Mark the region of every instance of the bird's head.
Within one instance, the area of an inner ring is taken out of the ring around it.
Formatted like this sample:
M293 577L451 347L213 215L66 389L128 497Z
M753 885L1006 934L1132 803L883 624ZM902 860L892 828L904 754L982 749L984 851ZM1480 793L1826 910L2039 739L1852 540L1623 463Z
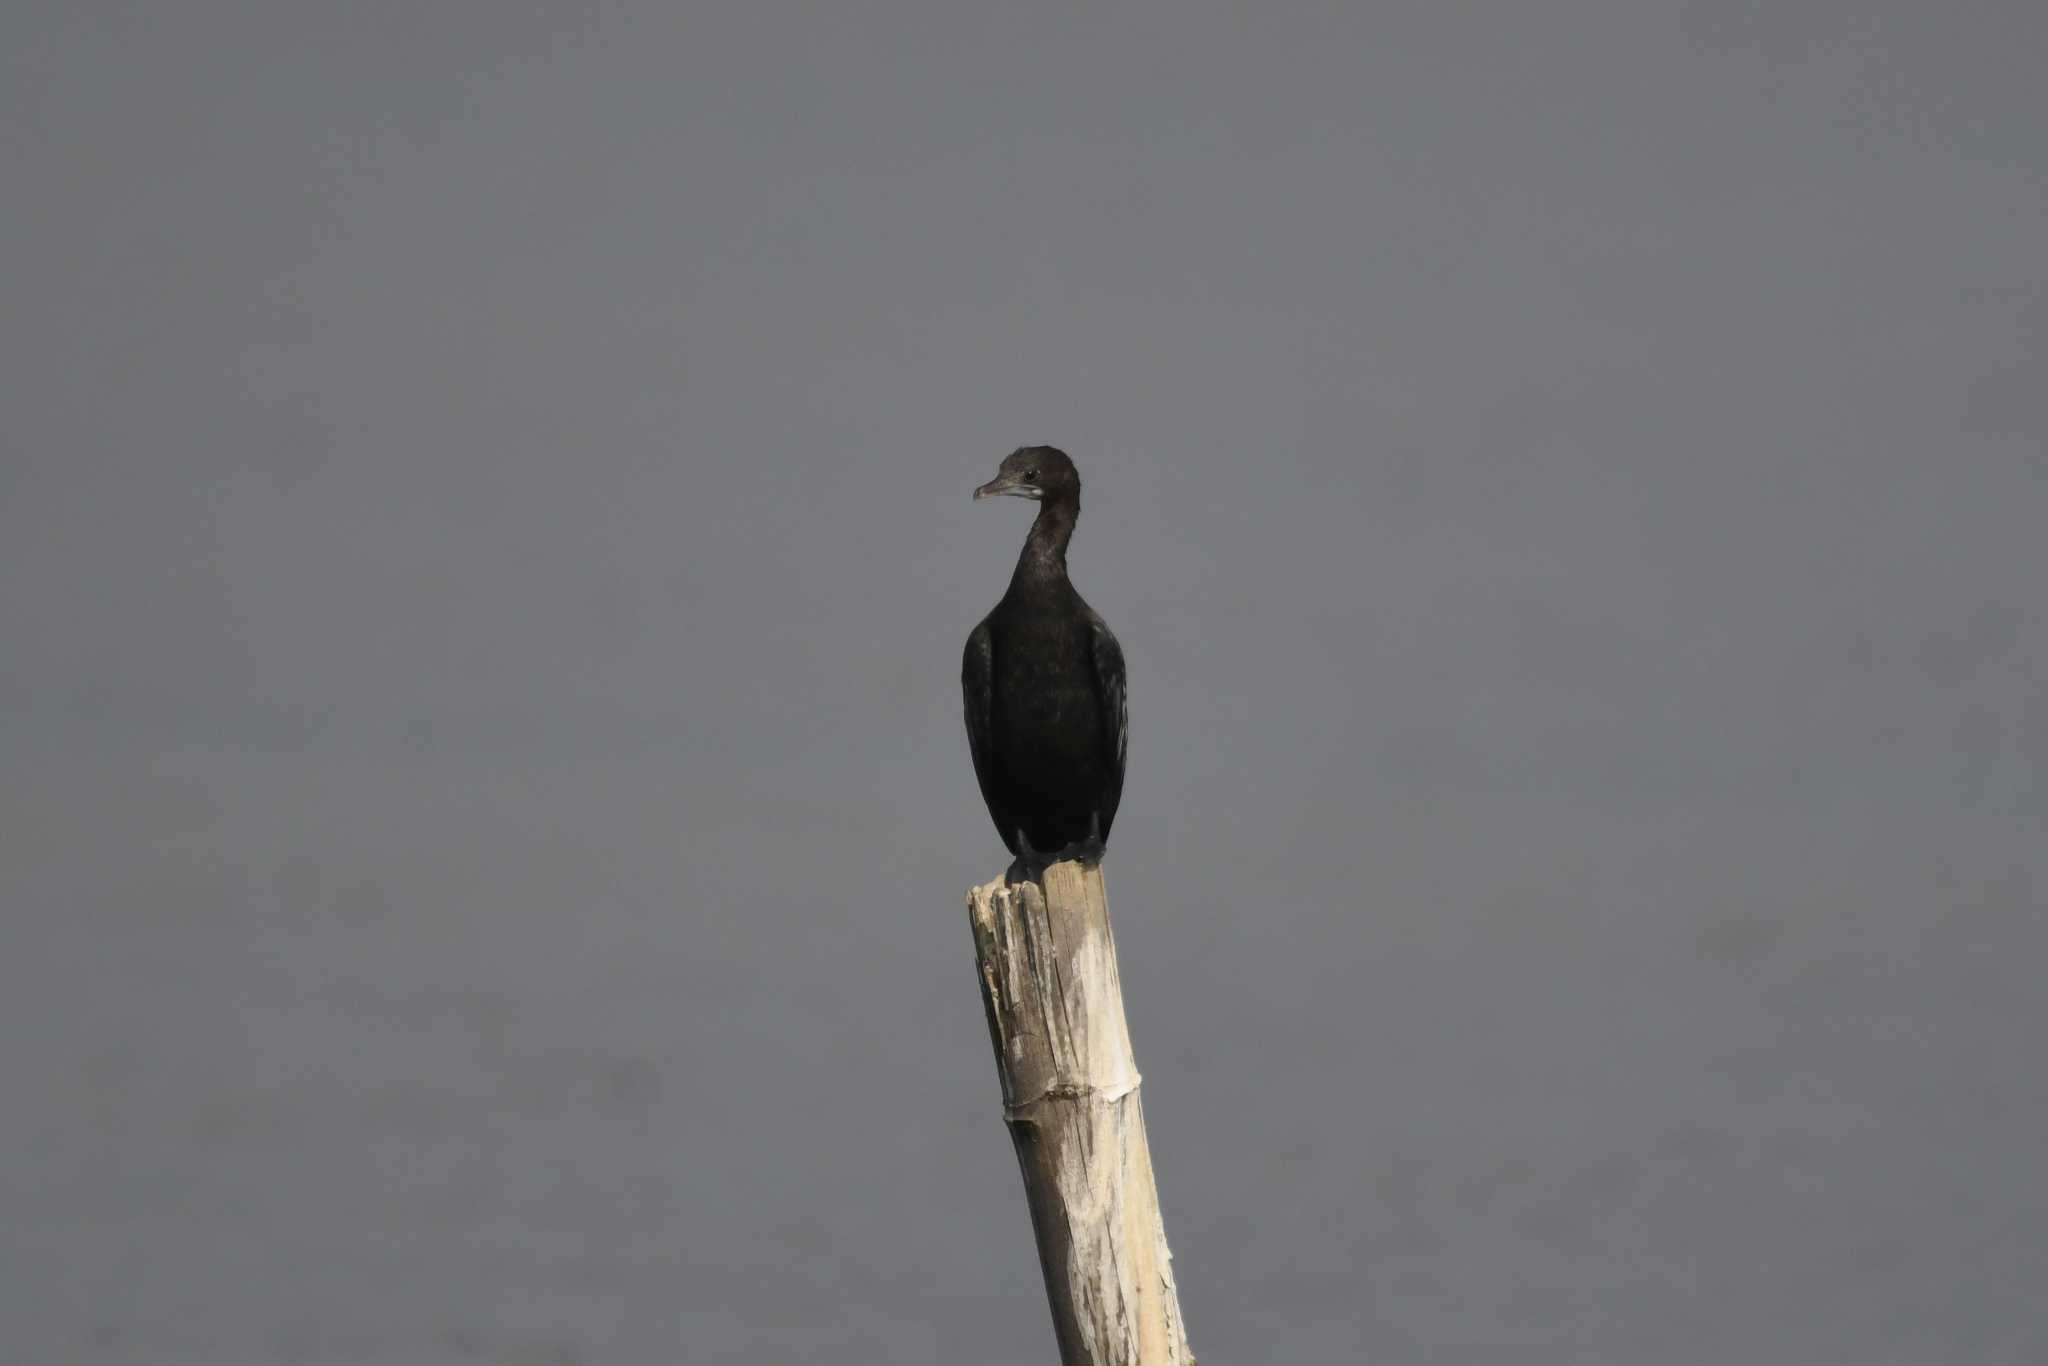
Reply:
M1039 500L1077 499L1080 485L1078 472L1064 451L1048 446L1019 447L1002 461L996 478L976 489L975 500L1007 495Z

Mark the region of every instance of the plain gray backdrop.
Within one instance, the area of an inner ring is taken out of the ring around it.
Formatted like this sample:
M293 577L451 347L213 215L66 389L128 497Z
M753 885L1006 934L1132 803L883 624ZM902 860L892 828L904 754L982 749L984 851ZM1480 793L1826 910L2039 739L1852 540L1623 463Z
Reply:
M959 717L958 648L1005 584L1028 510L968 500L1013 445L1063 445L1086 478L1075 579L1122 637L1132 676L1131 776L1108 867L1164 1210L1202 1362L1919 1365L2048 1361L2048 624L2048 13L2037 3L1069 4L113 4L9 4L0 23L4 954L0 958L0 1356L25 1363L1046 1363L1053 1343L976 994L962 892L1005 861L977 797Z

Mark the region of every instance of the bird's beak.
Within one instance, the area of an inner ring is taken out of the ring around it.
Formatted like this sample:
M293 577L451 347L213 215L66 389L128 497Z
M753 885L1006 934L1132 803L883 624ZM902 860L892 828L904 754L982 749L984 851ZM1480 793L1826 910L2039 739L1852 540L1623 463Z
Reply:
M999 474L996 478L977 488L973 497L977 501L999 496L1017 496L1035 499L1041 496L1037 486L1024 483L1015 477L1007 474Z

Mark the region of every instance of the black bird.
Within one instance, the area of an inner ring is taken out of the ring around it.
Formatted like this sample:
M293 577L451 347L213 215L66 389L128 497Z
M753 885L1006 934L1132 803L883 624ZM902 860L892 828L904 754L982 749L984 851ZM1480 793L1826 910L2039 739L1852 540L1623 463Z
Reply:
M1120 645L1103 620L1074 589L1067 574L1066 552L1079 512L1080 478L1067 454L1049 446L1020 447L1002 461L997 477L974 492L977 500L1003 495L1032 498L1041 504L1004 597L968 637L962 673L967 730L980 789L1002 840L1027 872L1062 853L1099 857L1119 804L1125 771L1127 725L1125 664Z

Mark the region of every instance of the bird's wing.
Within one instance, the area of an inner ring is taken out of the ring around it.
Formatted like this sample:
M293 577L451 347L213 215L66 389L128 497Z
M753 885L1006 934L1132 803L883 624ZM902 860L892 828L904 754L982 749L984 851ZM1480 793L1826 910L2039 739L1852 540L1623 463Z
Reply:
M1004 816L997 809L995 794L998 787L992 739L992 714L993 642L988 620L984 620L970 633L963 653L962 684L965 719L974 769L984 799L1006 842L1014 836L1004 828Z
M1119 803L1126 763L1128 722L1126 666L1120 645L1103 620L1090 611L1091 653L1102 720L1104 753L1110 764L1113 782L1102 818L1102 833L1105 837Z

